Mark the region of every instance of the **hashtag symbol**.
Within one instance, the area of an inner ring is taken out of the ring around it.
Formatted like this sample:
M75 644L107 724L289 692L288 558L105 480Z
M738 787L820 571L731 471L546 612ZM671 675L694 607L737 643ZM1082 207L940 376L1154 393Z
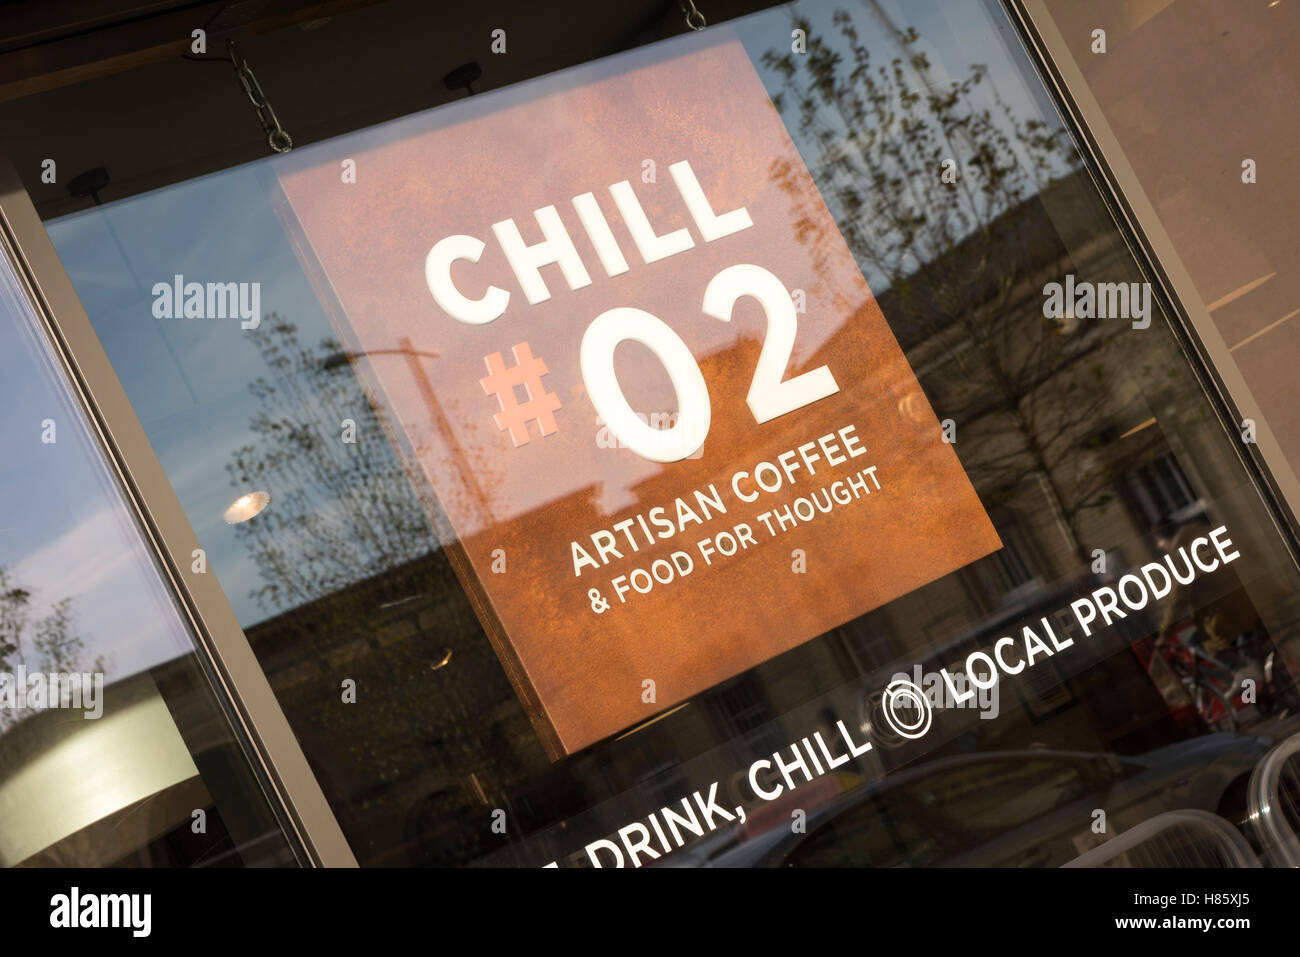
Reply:
M515 363L511 368L506 366L501 353L492 353L484 357L490 375L480 379L480 384L489 396L495 395L501 409L492 418L500 430L508 431L515 448L526 444L531 440L527 425L528 420L536 421L543 437L559 431L553 413L563 405L557 395L546 391L540 379L549 372L544 360L533 356L528 342L522 342L511 348ZM528 402L519 402L515 388L522 385L528 396Z

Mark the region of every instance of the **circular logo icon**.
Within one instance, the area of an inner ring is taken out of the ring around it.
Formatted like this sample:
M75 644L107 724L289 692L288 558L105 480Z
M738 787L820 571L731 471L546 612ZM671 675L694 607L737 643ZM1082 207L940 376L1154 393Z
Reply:
M884 719L892 731L905 738L916 740L922 737L930 730L932 719L931 706L922 689L912 682L904 679L896 679L887 686L880 704Z

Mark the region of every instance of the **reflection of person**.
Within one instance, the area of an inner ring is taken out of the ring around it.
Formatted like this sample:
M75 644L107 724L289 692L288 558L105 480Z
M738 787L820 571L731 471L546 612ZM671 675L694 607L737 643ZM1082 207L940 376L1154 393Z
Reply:
M1188 584L1173 583L1173 589L1167 597L1159 634L1160 639L1169 637L1174 627L1191 617L1196 623L1202 645L1206 653L1220 659L1234 647L1238 638L1253 632L1262 625L1258 612L1233 570L1222 564L1211 573L1200 573ZM1202 520L1196 519L1180 528L1170 520L1162 521L1156 531L1156 545L1167 554L1172 554L1181 548L1191 549L1191 544L1197 537L1207 537L1212 529Z

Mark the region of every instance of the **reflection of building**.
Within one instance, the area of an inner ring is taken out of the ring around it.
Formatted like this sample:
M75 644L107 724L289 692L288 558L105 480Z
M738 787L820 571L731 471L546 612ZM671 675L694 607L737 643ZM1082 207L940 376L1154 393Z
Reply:
M334 802L346 833L391 832L377 845L390 851L372 864L446 863L479 846L475 835L483 836L464 819L497 806L500 779L493 765L508 758L534 770L546 761L531 736L531 728L442 552L435 552L248 628L249 640L324 789ZM343 681L355 681L356 704L343 703ZM439 846L446 858L422 856Z
M1005 215L1017 254L961 244L947 261L917 272L906 303L891 289L878 300L939 418L957 417L957 452L1005 545L998 552L695 696L686 706L653 723L551 765L444 553L433 553L249 628L249 639L345 828L391 850L373 860L387 864L471 860L603 800L653 780L656 796L671 800L685 783L672 769L703 755L689 776L731 781L738 766L836 718L856 719L866 695L883 687L892 673L936 660L948 665L995 631L1059 606L1091 577L1087 557L1094 548L1135 561L1147 553L1150 524L1211 496L1193 460L1172 450L1160 425L1147 422L1159 399L1145 382L1107 381L1082 404L1072 391L1113 348L1125 324L1043 333L1041 279L1068 270L1098 276L1122 268L1122 250L1075 236L1092 258L1072 263L1065 255L1055 221L1080 201L1084 185L1076 177ZM1167 709L1140 664L1120 643L1111 655L1089 658L1086 667L1039 671L1036 686L1005 693L996 722L963 713L965 747L977 740L1009 747L1037 742L1079 749L1126 750L1150 747L1172 732ZM971 374L965 328L985 321L1000 271L1022 277L997 322L1001 362L1011 369L1043 368L1008 401L999 405L987 370ZM1052 459L1035 475L1026 446L1049 435ZM955 306L945 278L963 270L973 275ZM792 419L772 422L771 442L800 437ZM494 835L488 818L500 806L518 831ZM1177 423L1182 442L1207 434L1213 423ZM587 502L595 490L582 488L547 508ZM357 704L341 703L341 682L356 681ZM1030 424L1014 420L1018 408L1037 404ZM818 366L834 335L804 366ZM978 254L983 269L961 262Z

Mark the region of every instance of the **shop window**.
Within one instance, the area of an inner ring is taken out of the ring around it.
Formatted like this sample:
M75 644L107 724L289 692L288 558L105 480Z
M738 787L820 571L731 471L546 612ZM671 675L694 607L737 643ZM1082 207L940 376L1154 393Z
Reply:
M1239 551L1238 577L1268 633L1283 644L1297 577L1269 512L1097 188L997 3L938 0L892 5L818 1L793 4L248 164L60 217L47 226L102 344L358 858L363 864L816 864L1059 863L1087 822L1061 816L1099 793L1085 762L1139 751L1151 765L1145 808L1218 807L1224 776L1189 759L1213 720L1163 698L1136 641L1155 638L1151 610L1070 639L1070 606L1130 566L1159 561L1148 533L1157 520L1199 508ZM901 674L927 694L925 731L887 726L876 707ZM1077 283L1123 285L1134 314L1100 316L1050 303ZM1010 635L1014 663L991 689L942 683ZM1257 758L1270 715L1251 711L1223 747L1234 774ZM1153 422L1141 438L1146 465L1119 468L1112 422ZM1207 464L1194 490L1172 451ZM1074 707L1120 688L1122 707ZM807 812L807 840L789 831L793 810ZM709 828L686 816L712 800ZM790 48L792 29L808 38L807 56Z
M1165 453L1147 463L1136 468L1125 477L1126 486L1145 519L1153 526L1163 519L1178 515L1197 502L1198 497L1173 453Z
M239 866L294 865L295 857L209 684L193 643L73 393L58 365L6 250L0 248L0 413L6 442L0 465L0 497L9 503L0 535L0 864L15 866Z

